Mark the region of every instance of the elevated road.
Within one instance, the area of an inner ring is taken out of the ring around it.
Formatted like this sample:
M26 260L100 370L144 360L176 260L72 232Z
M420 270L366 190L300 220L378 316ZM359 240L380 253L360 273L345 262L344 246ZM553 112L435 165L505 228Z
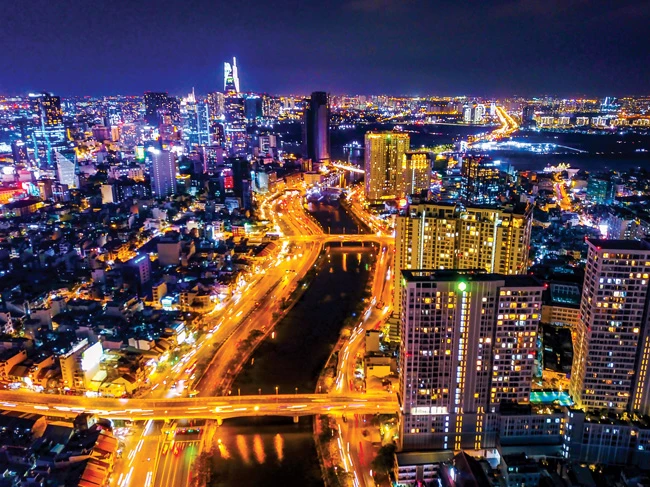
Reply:
M286 239L291 242L309 242L322 244L341 243L370 243L393 244L395 240L394 237L383 235L379 236L375 234L322 234L322 235L286 237Z
M219 420L237 417L262 416L283 416L294 417L306 415L329 414L395 414L399 408L396 396L388 393L308 394L286 394L155 399L129 399L95 398L83 396L50 395L25 392L1 391L0 396L0 408L15 411L61 417L70 417L82 413L89 413L112 419L136 420L161 419L208 419Z

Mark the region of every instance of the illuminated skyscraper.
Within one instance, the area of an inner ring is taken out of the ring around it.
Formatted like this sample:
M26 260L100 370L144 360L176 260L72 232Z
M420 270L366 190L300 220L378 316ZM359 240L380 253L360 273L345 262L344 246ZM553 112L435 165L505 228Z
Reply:
M32 133L33 141L38 147L34 157L40 162L46 162L46 166L51 169L54 168L54 151L65 149L65 129L63 123L63 116L60 97L45 93L39 94L30 94L29 99L31 106L35 127Z
M241 96L236 95L225 97L225 132L226 146L231 154L238 155L244 155L248 144L245 115L244 100Z
M328 96L326 92L313 92L304 111L303 142L303 151L306 157L317 163L329 161L330 157L329 124L329 113Z
M183 139L186 140L190 148L197 145L204 145L210 143L209 137L210 133L210 122L209 105L202 101L197 101L193 91L186 97L182 99L180 108Z
M577 406L589 410L606 409L614 411L640 411L644 414L650 414L650 379L648 375L648 362L650 358L650 330L648 324L648 317L650 273L650 243L646 241L622 240L588 240L588 252L578 326L576 330L570 392Z
M154 149L152 152L152 172L151 176L152 192L156 198L164 198L171 195L176 194L176 162L175 155L171 151Z
M273 119L278 118L280 112L280 108L281 104L279 98L274 97L265 94L262 98L262 117L269 119Z
M225 110L224 106L225 100L224 94L219 92L212 92L207 95L207 103L209 108L210 116L210 121L213 122L218 119L221 119L224 115Z
M420 194L429 190L431 185L431 173L433 161L436 157L433 153L426 151L406 151L403 156L401 170L401 184L398 192L398 196L402 197L413 194Z
M245 106L245 115L246 121L250 124L252 124L259 120L262 116L262 98L257 95L250 95L245 98L244 104Z
M464 201L476 204L494 204L499 195L505 195L506 191L504 187L507 181L505 175L501 173L499 163L483 157L475 156L466 156L462 158L461 174L462 178L462 185L461 194Z
M386 199L393 199L397 197L399 189L402 185L402 167L404 154L410 149L410 138L408 134L397 132L370 132L365 134L365 195L368 200L375 201Z
M486 108L484 104L478 104L473 107L473 122L476 123L483 123L486 112Z
M232 65L226 61L224 64L224 91L227 96L231 96L240 93L240 87L238 73L238 68L236 64L236 59L234 56Z
M64 151L54 151L54 160L56 165L58 182L65 185L69 188L77 188L79 185L79 178L77 172L77 157L73 150L66 150Z
M398 314L401 301L399 294L399 271L411 269L478 269L489 273L510 274L526 274L528 267L528 259L532 220L532 208L524 204L513 208L466 206L461 204L439 203L423 203L416 205L412 205L405 214L397 217L396 224L396 243L394 312Z
M63 124L63 118L61 106L61 100L59 96L55 96L47 93L43 93L39 94L30 94L29 99L32 107L32 111L36 119L36 124L40 127L44 126L49 127L58 126Z
M502 402L524 403L529 402L543 287L532 277L457 271L406 270L401 273L401 293L400 396L402 414L400 440L404 449L480 449L496 446L494 419Z
M243 155L246 151L248 140L246 126L244 98L240 94L240 87L236 62L236 58L233 58L233 65L228 62L224 63L224 89L225 93L224 104L225 132L226 146L231 154L236 155Z

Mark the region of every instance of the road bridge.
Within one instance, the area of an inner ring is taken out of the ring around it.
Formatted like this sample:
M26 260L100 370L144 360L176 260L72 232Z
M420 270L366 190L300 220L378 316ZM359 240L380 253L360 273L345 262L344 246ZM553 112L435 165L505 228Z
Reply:
M389 244L395 242L395 238L391 236L387 236L383 235L379 236L375 234L319 234L317 235L285 237L288 241L311 242L316 242L324 244L338 243L342 242L347 243L362 243L369 242L367 243Z
M12 410L27 413L34 413L58 417L72 417L82 413L91 413L105 418L130 420L165 419L211 419L220 421L228 418L258 416L278 416L297 417L307 415L330 414L393 414L398 412L399 408L396 395L387 393L307 394L252 395L161 399L117 398L102 398L79 396L38 394L28 392L0 391L0 409Z

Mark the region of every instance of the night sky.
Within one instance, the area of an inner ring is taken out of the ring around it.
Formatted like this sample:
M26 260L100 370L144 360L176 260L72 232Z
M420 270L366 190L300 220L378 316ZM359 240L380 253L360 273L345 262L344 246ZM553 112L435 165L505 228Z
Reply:
M183 95L195 87L199 93L222 89L222 62L235 55L238 59L242 90L278 94L305 93L317 90L348 94L459 95L555 94L564 96L650 94L650 0L279 0L273 1L229 0L3 0L0 35L0 93L13 94L44 90L65 95L140 94L146 90L160 90Z

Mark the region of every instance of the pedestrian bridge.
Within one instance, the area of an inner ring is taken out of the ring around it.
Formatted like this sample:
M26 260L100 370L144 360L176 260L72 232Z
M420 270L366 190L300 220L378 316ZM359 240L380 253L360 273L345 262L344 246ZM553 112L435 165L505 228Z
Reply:
M28 392L0 391L0 409L39 414L58 417L73 417L81 413L89 413L112 419L138 420L157 419L211 419L220 421L227 418L258 416L279 416L296 417L308 415L331 414L335 415L356 414L396 414L399 409L396 395L388 393L310 394L255 395L158 399L122 399L79 396L36 394Z

